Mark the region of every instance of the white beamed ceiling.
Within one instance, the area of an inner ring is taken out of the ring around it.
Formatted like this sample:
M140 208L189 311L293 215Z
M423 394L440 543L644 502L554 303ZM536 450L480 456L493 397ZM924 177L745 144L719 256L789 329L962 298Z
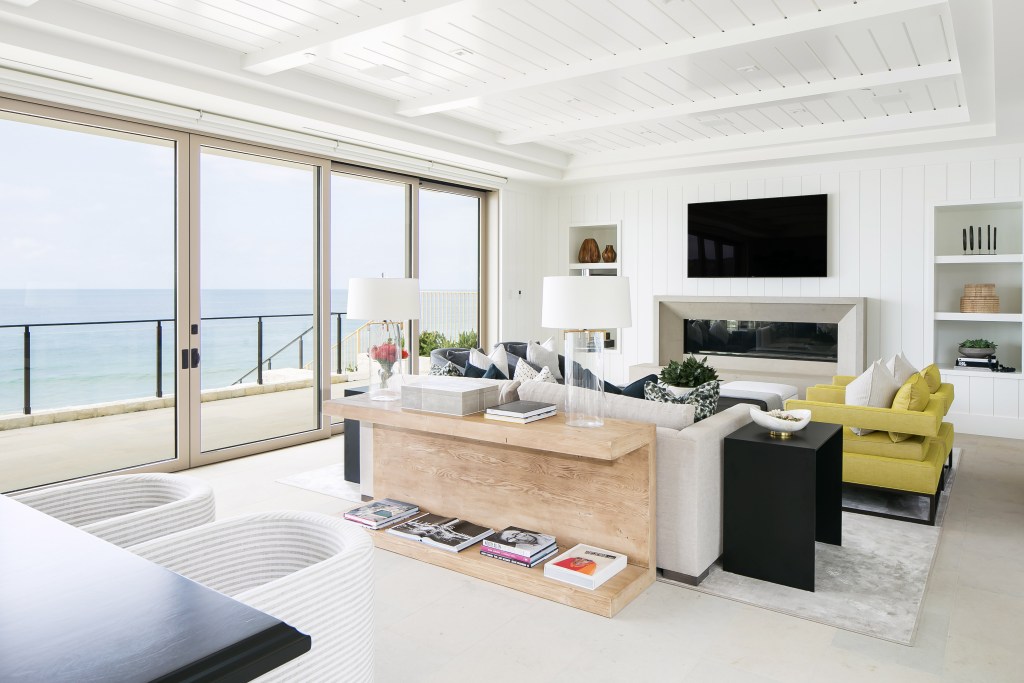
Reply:
M527 177L572 178L732 161L745 149L767 157L797 144L823 151L851 146L891 146L940 129L945 139L991 136L993 111L991 3L987 0L440 0L45 0L25 8L0 0L0 22L66 36L73 27L84 46L78 70L98 86L130 93L133 79L156 78L125 65L125 83L117 84L109 66L90 74L89 55L99 49L151 59L257 90L284 94L345 113L344 117L302 112L295 114L294 128L351 141L358 137L360 115L372 123L366 144L427 154L435 144L438 158L465 163L480 149L478 167ZM0 45L0 68L32 70L32 46ZM74 61L73 51L57 56L38 49L38 65L54 70L45 57ZM219 57L205 61L195 56L197 45ZM267 122L289 126L287 117Z

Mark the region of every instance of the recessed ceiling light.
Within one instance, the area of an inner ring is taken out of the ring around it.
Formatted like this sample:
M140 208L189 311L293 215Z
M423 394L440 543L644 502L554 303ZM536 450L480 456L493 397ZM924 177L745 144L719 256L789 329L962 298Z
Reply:
M359 71L361 73L374 78L385 80L392 80L408 74L398 69L385 65L376 65Z
M457 48L457 49L450 51L449 54L460 58L472 55L473 52L465 48Z
M743 73L751 73L755 72L760 71L760 67L754 64L749 64L736 67L736 71Z

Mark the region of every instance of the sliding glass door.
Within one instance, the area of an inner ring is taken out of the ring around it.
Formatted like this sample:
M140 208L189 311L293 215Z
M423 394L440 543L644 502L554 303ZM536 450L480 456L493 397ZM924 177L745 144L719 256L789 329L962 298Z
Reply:
M316 160L248 147L201 143L198 147L198 203L199 317L190 321L198 326L200 388L199 423L201 462L246 454L234 447L316 431L320 426L320 404L319 281L319 231L322 167Z
M0 295L0 491L5 492L59 481L157 463L173 469L179 454L178 407L183 376L176 369L175 352L180 334L175 293L181 290L176 269L179 173L175 152L187 144L187 136L126 124L111 129L109 120L74 114L60 119L3 110L0 102Z

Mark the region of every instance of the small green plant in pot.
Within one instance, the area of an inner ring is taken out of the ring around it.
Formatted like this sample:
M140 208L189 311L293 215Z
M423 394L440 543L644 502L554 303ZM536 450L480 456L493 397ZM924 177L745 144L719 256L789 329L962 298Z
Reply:
M987 339L968 339L961 342L958 349L961 356L976 358L984 358L995 354L997 344Z
M718 378L717 370L707 364L707 356L700 361L693 355L691 355L681 363L673 360L661 371L660 378L663 383L671 387L691 389Z

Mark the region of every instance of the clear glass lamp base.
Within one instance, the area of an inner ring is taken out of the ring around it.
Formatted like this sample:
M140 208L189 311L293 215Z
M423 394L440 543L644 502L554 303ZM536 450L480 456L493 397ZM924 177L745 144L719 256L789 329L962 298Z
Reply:
M604 348L605 330L565 331L565 348L566 424L575 427L595 428L604 426L603 354Z

